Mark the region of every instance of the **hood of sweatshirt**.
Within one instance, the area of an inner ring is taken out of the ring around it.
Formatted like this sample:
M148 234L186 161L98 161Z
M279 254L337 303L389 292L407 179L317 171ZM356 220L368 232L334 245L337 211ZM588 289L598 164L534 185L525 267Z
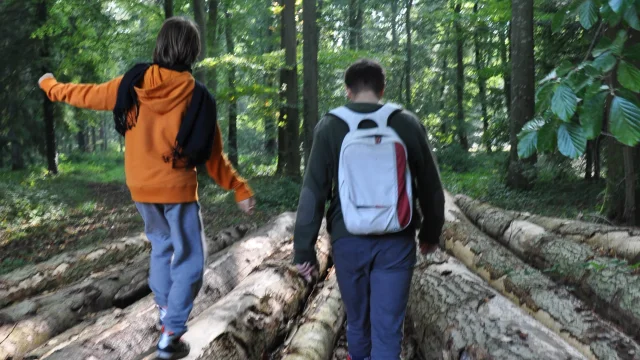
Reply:
M177 106L183 103L191 97L196 82L190 72L180 72L158 67L157 65L152 65L146 72L142 83L135 87L139 102L144 104L156 113L162 115L170 112Z

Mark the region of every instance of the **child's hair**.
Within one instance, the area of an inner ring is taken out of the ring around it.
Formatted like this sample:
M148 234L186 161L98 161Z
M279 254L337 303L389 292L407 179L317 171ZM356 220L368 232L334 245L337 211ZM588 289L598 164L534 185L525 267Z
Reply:
M364 90L371 90L378 94L384 90L385 86L385 71L379 63L373 60L367 59L361 59L350 65L345 74L345 85L355 94L356 94Z
M160 31L157 37L156 44L153 55L153 62L167 66L186 66L190 67L197 59L201 50L200 45L200 35L196 24L186 18L178 17L171 17L164 22Z

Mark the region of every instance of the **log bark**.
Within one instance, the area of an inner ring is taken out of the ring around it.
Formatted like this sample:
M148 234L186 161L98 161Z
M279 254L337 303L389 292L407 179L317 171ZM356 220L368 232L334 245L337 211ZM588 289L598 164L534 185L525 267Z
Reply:
M130 260L138 254L149 249L149 244L143 233L135 236L127 237L97 246L59 255L41 263L24 267L10 273L0 276L0 309L15 302L47 291L51 291L78 280L86 277L93 272L100 271L112 265Z
M0 358L11 357L19 357L79 323L88 315L110 308L127 306L148 294L148 254L143 252L133 260L117 266L108 272L96 274L83 281L53 293L22 301L0 311L0 339L4 339L0 344ZM213 240L209 240L207 246L210 253L216 252L242 237L249 227L245 226L238 226L221 231Z
M557 285L541 272L525 263L470 223L453 202L451 197L447 195L446 212L447 221L443 231L442 239L447 250L499 292L514 302L534 318L561 337L588 358L601 360L618 359L636 359L640 352L640 346L635 342L599 317L565 288Z
M463 264L438 250L435 254L419 258L413 278L408 309L422 354L426 358L441 358L454 360L463 359L547 359L587 359L558 336L536 321L514 304L493 290L479 277L469 271Z
M606 255L620 257L626 259L633 264L640 262L640 232L637 228L610 226L575 220L546 217L522 212L512 212L511 214L520 219L534 223L554 233L572 241L589 244L594 249L603 251Z
M321 290L313 299L307 307L300 322L301 324L295 331L283 351L281 360L328 360L333 353L337 338L345 320L346 314L334 270L325 281Z
M290 242L262 264L219 301L202 313L189 324L190 331L183 337L191 345L191 354L185 359L208 359L235 360L262 359L270 353L291 329L295 318L302 310L301 306L308 295L310 288L299 275L297 269L290 262L294 245ZM321 232L317 246L317 254L320 275L325 272L328 265L330 249L330 242L326 230Z
M637 340L640 339L640 309L637 305L640 301L640 277L633 273L633 269L615 259L599 256L587 245L566 240L548 232L543 228L533 223L515 218L507 212L458 194L455 201L465 214L486 233L507 247L528 264L545 271L554 281L573 286L576 294L595 309L600 315L619 326L630 336Z
M109 314L83 330L78 334L63 334L53 339L46 345L30 353L29 358L48 359L82 359L92 356L99 359L135 359L154 346L157 339L157 312L152 293L133 305L116 314ZM284 213L270 223L245 237L240 241L211 257L205 269L202 288L194 303L191 318L196 317L232 290L243 279L267 258L286 244L290 244L295 218L295 213Z

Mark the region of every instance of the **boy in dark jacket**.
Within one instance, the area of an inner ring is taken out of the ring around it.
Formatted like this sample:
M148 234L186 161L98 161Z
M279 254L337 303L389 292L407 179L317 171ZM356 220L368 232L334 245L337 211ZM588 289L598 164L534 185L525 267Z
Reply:
M337 278L347 314L347 338L351 360L396 360L400 359L403 324L416 254L415 238L416 228L420 229L418 236L421 251L424 255L437 249L444 220L444 195L436 163L427 142L426 131L415 115L405 110L393 112L382 121L394 130L406 148L406 164L398 173L400 177L407 165L410 172L410 182L413 186L413 204L419 202L423 220L419 219L417 211L413 215L413 224L398 232L370 235L353 235L347 229L343 212L345 200L341 198L339 188L347 178L338 179L342 144L350 130L349 121L330 114L326 115L315 128L313 144L300 196L294 238L294 262L303 276L308 280L312 278L316 265L315 243L324 214L325 202L331 200L327 215L327 225L332 238L332 248ZM342 112L359 118L374 117L383 107L380 101L384 94L385 80L384 70L378 63L368 60L361 60L348 67L345 76L347 96L350 102ZM379 193L387 191L375 176L361 183ZM363 120L358 128L372 128L376 126L372 121ZM359 164L344 172L344 176L352 176L349 172L363 164ZM403 205L410 211L406 200Z

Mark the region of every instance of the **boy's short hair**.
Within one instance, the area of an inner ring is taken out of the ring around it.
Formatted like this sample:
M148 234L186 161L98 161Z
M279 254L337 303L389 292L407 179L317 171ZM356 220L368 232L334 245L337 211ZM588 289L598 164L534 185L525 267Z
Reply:
M160 31L157 37L156 44L153 55L153 62L163 65L170 66L190 66L196 62L201 50L200 39L200 35L196 24L188 19L180 17L171 17L164 22Z
M361 59L350 65L345 74L345 85L354 93L358 93L364 90L371 90L378 94L384 90L385 86L385 71L379 63L370 59Z

